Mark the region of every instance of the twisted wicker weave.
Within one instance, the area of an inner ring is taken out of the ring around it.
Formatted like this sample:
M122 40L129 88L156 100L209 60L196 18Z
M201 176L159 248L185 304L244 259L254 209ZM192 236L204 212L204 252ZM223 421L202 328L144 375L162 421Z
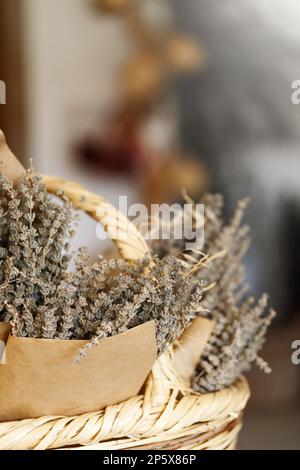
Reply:
M242 414L250 394L247 382L242 376L233 386L214 393L198 394L189 390L174 368L173 361L173 347L172 347L158 358L146 382L143 393L117 405L109 406L102 410L73 417L65 417L49 416L12 422L0 423L0 449L53 449L62 448L115 450L120 449L191 449L195 450L206 449L234 449L241 426ZM138 230L122 214L102 198L83 189L80 185L61 180L54 177L42 177L49 192L55 193L62 189L76 208L83 210L102 223L109 235L115 242L124 258L130 260L135 260L144 256L149 249ZM120 230L111 231L115 223Z

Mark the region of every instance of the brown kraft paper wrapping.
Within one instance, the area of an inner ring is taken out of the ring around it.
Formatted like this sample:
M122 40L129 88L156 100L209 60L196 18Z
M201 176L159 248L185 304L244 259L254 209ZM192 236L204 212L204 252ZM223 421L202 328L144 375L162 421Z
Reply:
M191 323L179 339L179 344L174 354L174 364L177 371L188 388L190 386L190 382L196 366L200 358L210 336L214 325L214 321L201 317L196 317Z
M5 364L0 364L0 421L18 420L28 418L34 418L46 415L55 415L72 416L87 412L99 410L108 405L118 403L138 394L156 359L155 322L151 321L118 335L100 340L99 345L86 352L87 356L77 363L73 360L79 348L81 348L88 342L84 340L61 340L26 338L15 337L10 335L7 340L5 352ZM1 323L0 328L0 341L7 338L9 325Z

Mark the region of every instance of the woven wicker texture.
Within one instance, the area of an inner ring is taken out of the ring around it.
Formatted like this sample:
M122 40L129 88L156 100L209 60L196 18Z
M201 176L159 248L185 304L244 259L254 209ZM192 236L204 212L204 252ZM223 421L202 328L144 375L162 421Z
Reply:
M74 417L44 417L0 424L0 449L47 449L86 446L85 449L113 450L131 448L172 449L228 449L234 447L241 424L240 418L249 397L249 389L246 381L243 377L231 387L218 392L200 395L188 390L181 390L180 378L177 377L172 364L172 348L157 360L147 381L143 395L136 396L120 404L108 407L98 412L88 413Z
M73 417L61 417L49 416L12 422L0 423L0 449L48 449L63 448L116 450L129 448L136 449L231 449L235 447L238 433L241 427L241 417L250 394L247 382L243 377L232 386L214 393L198 394L188 389L176 371L173 364L173 347L158 358L146 382L143 393L117 405L109 406L102 410ZM147 245L134 225L104 199L85 190L79 185L52 177L42 177L49 192L55 193L59 190L63 190L75 207L85 211L103 224L108 234L114 241L125 259L134 260L141 258L149 251Z

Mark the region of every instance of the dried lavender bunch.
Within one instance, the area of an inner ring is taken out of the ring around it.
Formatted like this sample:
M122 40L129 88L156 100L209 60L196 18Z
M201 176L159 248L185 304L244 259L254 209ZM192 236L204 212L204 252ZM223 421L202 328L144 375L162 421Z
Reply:
M198 278L206 282L208 286L214 284L214 288L207 291L204 299L202 305L205 309L213 314L214 309L228 294L228 292L234 292L237 299L241 299L248 290L248 286L245 280L245 269L242 259L250 245L249 232L249 227L241 224L244 213L248 204L248 200L246 199L240 201L234 214L228 224L225 224L222 218L223 202L223 198L219 195L213 195L209 194L204 196L200 202L205 205L205 233L204 246L198 251L191 252L186 252L185 248L186 240L182 239L170 240L160 240L155 242L152 246L153 252L162 258L167 255L172 254L173 256L180 257L187 262L188 269L196 267L201 260L205 261L205 257L202 253L207 253L210 258L215 258L213 263L209 263L207 268L203 267L203 262L200 270L195 269L194 275ZM195 217L192 223L196 224ZM183 223L179 219L177 223ZM171 230L171 234L176 232Z
M154 319L156 323L158 349L160 353L181 334L195 316L210 311L215 321L215 329L200 361L193 382L195 388L204 391L217 389L229 384L255 360L262 367L267 368L262 359L257 358L257 353L263 344L264 336L272 315L264 315L265 299L253 306L250 300L242 302L245 285L244 267L241 259L249 244L247 228L240 225L246 204L243 200L229 224L225 226L221 218L222 202L220 197L206 196L205 251L215 258L214 263L203 269L205 259L201 253L182 253L183 247L176 241L160 246L161 258L156 257L132 264L121 260L107 260L101 257L89 267L85 250L79 252L75 273L68 272L69 255L69 241L73 233L72 224L74 216L68 203L58 204L51 199L38 178L33 177L29 171L14 189L4 176L0 175L0 315L0 321L11 321L14 335L44 338L81 339L92 339L80 356L102 338L114 335L145 322ZM215 285L214 289L207 290L203 300L203 280ZM172 255L165 256L169 252L181 256L182 260Z
M267 364L257 355L264 342L266 331L274 315L273 311L265 314L266 304L266 295L255 306L252 298L246 298L248 287L246 280L243 258L250 244L248 227L241 224L248 202L247 198L240 201L234 214L229 223L225 224L222 218L223 200L220 195L206 195L201 202L205 204L205 243L202 250L216 259L207 267L198 272L197 267L199 260L205 261L205 257L201 252L184 252L185 240L176 240L156 243L152 248L162 257L169 253L182 257L191 268L196 278L200 277L214 287L206 291L201 305L203 309L201 315L209 314L214 320L215 324L213 332L198 364L193 380L193 387L202 392L218 390L233 383L241 373L249 369L252 362L256 362L265 372L269 371Z
M64 281L69 260L69 240L73 234L71 226L73 217L70 207L67 203L59 205L48 196L39 178L33 176L29 170L14 189L12 184L4 175L0 174L0 317L0 321L11 321L13 328L13 333L21 336L34 335L37 321L44 315L44 310L52 300L56 293L57 287Z
M187 276L180 261L173 257L165 257L162 261L154 256L132 264L121 259L109 260L99 257L94 264L89 265L85 249L78 253L75 273L67 271L70 259L69 242L73 234L72 223L74 215L67 201L60 205L51 199L38 178L28 172L15 188L4 176L0 174L0 266L0 321L11 321L13 335L41 338L80 339L92 339L85 350L94 345L102 338L119 333L150 320L155 320L157 336L158 352L160 353L172 342L179 337L192 318L197 315L202 297L202 285L196 278Z
M193 388L198 391L203 392L215 391L230 385L244 372L250 369L252 363L256 363L264 372L269 373L270 369L268 365L263 359L258 356L258 352L262 347L264 343L267 330L274 316L274 311L266 313L267 297L263 296L255 306L254 299L250 298L237 307L235 298L228 296L228 298L220 303L216 309L215 317L216 321L214 329L207 345L202 355L192 380Z
M173 341L179 337L190 322L197 315L202 297L202 284L197 280L186 275L180 261L173 257L169 256L161 260L157 258L146 259L133 265L122 260L114 260L111 268L117 272L106 271L101 281L101 286L96 286L95 294L98 298L96 315L99 320L96 324L89 319L90 312L93 319L95 313L91 313L90 309L85 309L80 318L80 327L89 332L92 341L79 353L83 357L87 350L98 342L101 338L122 332L128 329L151 320L155 320L158 354L164 351ZM106 267L112 262L102 259L101 264ZM94 309L95 303L91 303ZM89 300L85 304L86 308Z

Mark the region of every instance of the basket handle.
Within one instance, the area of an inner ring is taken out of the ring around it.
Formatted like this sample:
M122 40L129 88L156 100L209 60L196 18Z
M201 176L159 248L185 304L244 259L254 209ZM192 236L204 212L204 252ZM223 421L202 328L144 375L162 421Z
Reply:
M49 193L57 194L61 191L65 194L72 203L74 207L84 211L96 220L101 222L109 237L114 241L118 248L122 257L127 260L136 260L141 259L149 252L149 248L141 234L136 227L128 218L112 205L104 198L86 190L79 184L52 176L42 176L42 181Z
M114 241L118 248L122 257L127 260L136 260L141 259L150 251L143 237L134 224L123 214L103 198L84 189L81 185L51 176L42 176L42 180L45 185L48 192L57 194L60 190L65 194L77 209L83 210L97 220L101 222L109 237ZM1 170L15 185L25 172L24 168L7 144L5 136L0 128L0 152Z

